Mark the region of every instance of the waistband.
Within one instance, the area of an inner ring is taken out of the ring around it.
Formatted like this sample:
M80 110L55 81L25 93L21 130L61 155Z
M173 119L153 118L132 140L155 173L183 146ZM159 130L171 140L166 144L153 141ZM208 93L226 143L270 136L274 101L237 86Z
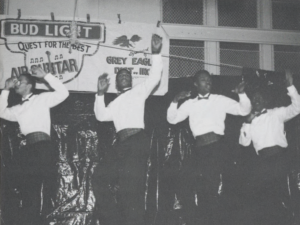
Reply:
M31 133L30 132L27 136L26 134L26 143L28 144L32 144L42 141L50 141L51 139L49 135L43 132L35 132Z
M258 155L263 158L267 158L272 156L277 155L281 153L285 152L286 149L279 146L271 146L273 147L268 147L258 151Z
M213 132L211 132L198 136L196 136L196 145L197 147L202 146L208 145L218 141L221 139L222 135L219 135Z
M126 128L128 129L124 129L118 132L117 135L118 141L122 142L129 138L130 137L138 133L144 129L140 128Z

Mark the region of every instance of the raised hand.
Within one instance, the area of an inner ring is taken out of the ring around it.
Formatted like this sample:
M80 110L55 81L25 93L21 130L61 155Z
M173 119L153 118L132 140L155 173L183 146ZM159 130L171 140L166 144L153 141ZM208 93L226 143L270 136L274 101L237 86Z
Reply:
M38 78L44 78L46 76L46 72L40 67L33 67L31 71L32 72L32 76Z
M178 103L179 100L185 99L191 96L191 91L183 91L179 93L174 97L173 101L174 103Z
M246 93L245 92L245 83L243 80L240 84L238 84L234 90L231 91L238 94Z
M18 81L16 78L8 78L5 83L5 87L4 88L5 90L9 90L13 88L17 85Z
M97 90L98 95L104 95L104 94L107 90L110 84L109 82L108 75L109 74L105 73L101 75L100 75L98 79L98 92Z
M162 47L162 37L158 36L157 34L153 34L152 36L151 45L152 54L160 54Z
M289 87L293 85L293 76L292 72L288 69L286 71L285 69L286 84L287 87Z

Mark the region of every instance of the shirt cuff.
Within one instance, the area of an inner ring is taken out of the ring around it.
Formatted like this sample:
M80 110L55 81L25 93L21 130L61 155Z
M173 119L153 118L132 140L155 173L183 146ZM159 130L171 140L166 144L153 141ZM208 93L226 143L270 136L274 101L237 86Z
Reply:
M288 93L291 95L297 93L297 90L294 85L290 85L292 86L287 87Z
M177 109L178 103L171 102L170 107L168 108L173 109Z
M104 100L104 94L102 95L95 94L96 98L96 100Z
M53 77L51 73L47 73L49 74L46 74L44 78L47 82L53 78L58 79L56 78L54 76Z
M162 57L159 53L158 55L152 55L152 60L154 65L155 64L162 63Z
M251 124L251 123L244 122L242 126L242 128L247 130L248 129L250 128Z
M249 97L245 94L247 93L241 93L239 94L238 94L240 99L247 99Z
M3 89L1 93L1 96L4 98L8 98L10 91L9 90L5 90Z

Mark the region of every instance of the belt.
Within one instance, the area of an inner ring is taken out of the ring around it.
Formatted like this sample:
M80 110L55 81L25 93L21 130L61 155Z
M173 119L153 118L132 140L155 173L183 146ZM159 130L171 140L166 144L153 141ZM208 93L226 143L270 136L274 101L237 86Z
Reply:
M135 134L136 134L143 130L142 128L126 128L128 129L124 129L118 132L117 134L118 140L122 142L123 141L124 141Z
M205 146L206 145L211 144L220 140L222 136L217 134L213 132L211 132L198 136L196 136L196 145L197 147L201 146Z
M26 143L28 144L32 144L42 141L50 141L51 139L49 135L43 132L35 132L31 133L27 135L26 136Z
M277 155L280 153L283 153L285 149L279 146L271 146L273 147L268 147L258 151L258 155L262 157L263 158L267 158L272 156Z

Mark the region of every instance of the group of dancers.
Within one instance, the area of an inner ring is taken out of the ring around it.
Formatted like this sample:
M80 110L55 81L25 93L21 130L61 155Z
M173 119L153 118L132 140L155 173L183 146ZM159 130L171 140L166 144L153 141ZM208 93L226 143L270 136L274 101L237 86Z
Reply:
M178 190L177 196L182 206L182 217L187 225L197 224L194 217L195 196L193 191L197 185L199 195L198 206L202 209L201 224L215 225L220 223L216 217L219 209L218 192L222 170L222 151L224 147L224 135L226 115L244 116L245 120L240 131L239 143L244 146L248 146L252 143L258 156L253 175L257 190L266 189L271 193L275 186L277 191L283 189L287 175L286 154L288 145L284 129L284 123L300 113L300 97L293 83L292 72L286 71L286 87L292 103L286 107L267 109L267 100L263 90L257 90L253 95L250 100L245 92L245 82L240 83L233 91L239 96L239 102L228 97L211 93L212 83L211 75L205 70L200 70L193 76L193 84L198 93L197 97L191 97L191 91L184 91L176 94L167 111L167 121L171 124L176 124L188 118L190 127L195 140L192 159L189 163L184 164L179 175ZM163 68L161 53L162 43L162 38L154 34L151 41L152 65L149 77L143 82L132 87L132 76L129 70L123 69L119 70L116 77L116 86L119 93L116 99L106 106L104 99L105 94L109 86L109 79L107 74L100 75L98 79L98 86L94 106L95 117L100 121L113 121L117 135L117 140L107 157L106 162L108 174L113 170L118 177L119 191L118 207L115 211L121 214L121 219L102 216L103 224L141 225L145 223L144 219L145 185L147 162L149 153L150 139L144 131L145 125L144 121L145 101L160 82ZM39 190L43 181L46 188L48 183L55 183L55 165L50 134L50 109L64 101L68 97L69 93L65 86L56 78L50 74L46 74L40 67L33 69L31 74L27 73L21 74L18 79L10 78L5 82L5 87L0 96L0 117L6 120L18 122L22 133L26 136L26 145L22 151L22 189L23 203L22 224L43 224L44 220L39 213ZM97 203L103 199L101 188L106 181L96 170L92 181ZM37 95L33 94L35 87L36 78L42 79L49 84L54 91L41 93ZM11 88L22 97L22 103L8 108L8 98ZM101 210L94 213L102 214Z

